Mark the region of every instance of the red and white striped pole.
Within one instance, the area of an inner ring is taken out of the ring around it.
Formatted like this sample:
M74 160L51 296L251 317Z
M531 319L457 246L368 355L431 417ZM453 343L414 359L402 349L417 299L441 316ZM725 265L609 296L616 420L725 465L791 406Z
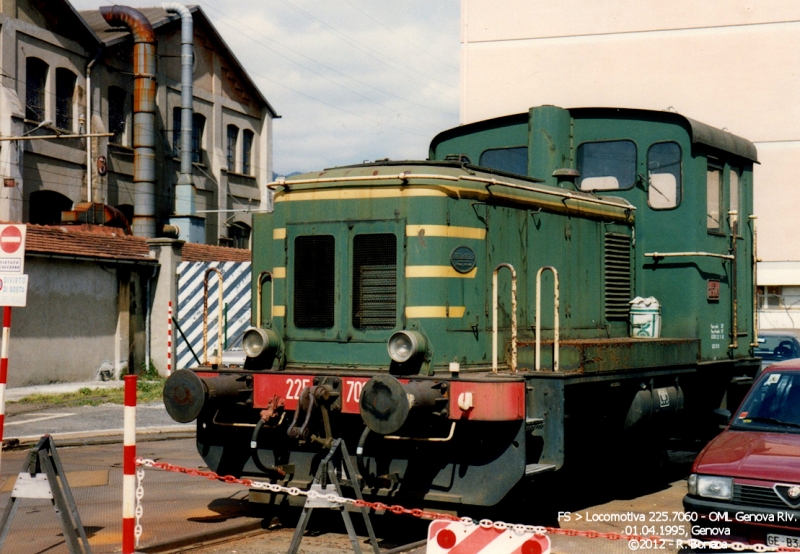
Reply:
M6 390L8 367L8 359L11 321L11 306L4 306L3 311L2 344L0 347L0 456L2 452L2 443L4 435L4 425L5 403Z
M137 375L124 375L124 409L123 462L123 495L122 554L133 554L135 549L135 533L136 483L136 407Z
M173 316L172 303L171 299L168 303L168 317L167 340L167 355L166 372L167 376L171 376L172 366L172 333L173 323L172 318Z

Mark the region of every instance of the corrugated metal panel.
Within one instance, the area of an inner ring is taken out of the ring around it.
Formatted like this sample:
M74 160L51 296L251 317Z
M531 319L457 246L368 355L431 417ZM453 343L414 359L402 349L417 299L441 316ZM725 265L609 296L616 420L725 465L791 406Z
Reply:
M227 337L229 345L250 325L251 275L251 262L182 262L179 266L177 321L189 342L176 330L176 369L183 369L197 365L188 344L202 360L203 356L203 294L205 273L210 268L217 268L223 273L223 304L227 306ZM219 279L213 272L209 277L208 314L208 333L209 355L213 354L216 349L220 330L219 314Z

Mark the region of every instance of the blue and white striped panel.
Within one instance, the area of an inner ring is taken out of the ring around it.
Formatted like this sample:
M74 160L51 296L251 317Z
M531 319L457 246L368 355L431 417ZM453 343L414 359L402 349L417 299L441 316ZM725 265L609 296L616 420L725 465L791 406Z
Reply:
M224 325L225 305L227 305L227 336L229 347L239 335L250 326L251 270L251 262L181 262L178 267L178 302L176 320L197 356L203 362L203 294L205 273L210 268L217 268L223 273L223 327ZM219 279L215 271L209 275L208 311L208 347L209 357L213 357L218 347L218 339L221 326L219 320ZM176 347L176 369L183 369L198 365L186 341L176 327L175 333Z

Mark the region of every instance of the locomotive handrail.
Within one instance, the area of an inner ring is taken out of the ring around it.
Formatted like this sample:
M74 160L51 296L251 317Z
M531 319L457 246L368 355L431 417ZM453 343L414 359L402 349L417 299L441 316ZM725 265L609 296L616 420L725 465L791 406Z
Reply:
M257 298L257 305L256 310L257 314L256 319L256 327L261 328L263 322L262 319L262 296L263 286L266 280L265 277L267 277L272 286L270 290L271 294L270 303L270 315L274 314L274 283L273 274L269 271L263 271L258 275Z
M552 195L562 197L568 200L571 199L579 200L602 205L607 205L633 211L637 208L629 203L621 204L621 203L602 199L591 196L564 191L556 189L552 190L516 184L498 180L493 178L485 178L470 176L459 176L460 180L479 182L487 184L507 187L532 192L543 193Z
M559 332L560 328L559 315L559 288L558 273L555 267L551 266L543 266L537 271L536 282L536 318L535 333L536 337L535 360L535 371L541 371L541 280L542 273L546 270L552 271L554 278L554 340L553 363L553 372L559 371L559 351L560 343Z
M204 278L204 292L203 315L203 336L204 364L208 364L209 360L208 355L208 295L209 275L213 272L218 275L219 283L219 311L218 322L219 326L218 339L218 361L221 365L223 348L223 301L224 297L223 292L223 273L217 268L210 268L205 271Z
M638 208L623 200L618 201L606 200L592 196L587 193L577 193L559 190L551 187L536 187L521 185L492 178L486 178L464 175L455 176L440 174L417 174L404 172L397 174L358 176L350 176L304 179L299 179L288 182L284 179L279 179L267 184L267 188L274 190L283 186L303 184L321 184L343 182L374 181L424 179L430 180L463 181L478 182L483 184L500 186L560 197L566 200L578 200L594 204L611 206L634 212Z
M492 372L497 374L498 368L498 274L500 269L505 267L511 271L511 361L510 365L511 373L516 373L517 357L517 322L516 317L517 305L516 292L517 288L516 283L516 272L512 265L507 263L501 263L493 270L493 324L492 347Z
M757 215L750 215L749 217L752 227L752 283L757 284L757 264L758 260L757 253ZM758 346L758 322L757 299L757 288L753 286L753 340L749 345L754 348Z
M454 436L456 425L456 421L452 421L448 435L444 437L415 437L411 436L389 435L385 435L382 437L386 440L396 440L400 441L404 440L422 442L449 442Z
M738 349L738 274L737 251L737 236L736 229L738 226L738 210L730 210L728 213L730 225L730 236L732 261L730 273L731 277L731 316L732 320L731 325L731 334L732 340L727 347L734 350Z
M323 178L303 179L297 179L287 183L286 179L279 179L267 184L267 188L274 190L281 186L300 184L320 184L340 182L359 181L393 180L422 179L434 179L454 181L460 180L460 176L453 176L441 174L413 174L404 172L397 174L376 175L364 176L350 176Z
M676 257L711 257L720 258L728 260L733 260L735 256L731 255L702 252L684 252L666 253L654 252L643 254L647 257L657 258Z

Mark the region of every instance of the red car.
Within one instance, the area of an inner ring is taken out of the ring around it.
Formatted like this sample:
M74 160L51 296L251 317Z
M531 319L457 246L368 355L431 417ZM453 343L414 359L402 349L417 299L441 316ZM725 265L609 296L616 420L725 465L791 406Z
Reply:
M695 461L688 482L689 491L683 502L686 512L693 520L691 531L694 538L705 540L737 541L747 543L800 548L800 360L791 360L770 366L759 376L727 428L704 448Z

